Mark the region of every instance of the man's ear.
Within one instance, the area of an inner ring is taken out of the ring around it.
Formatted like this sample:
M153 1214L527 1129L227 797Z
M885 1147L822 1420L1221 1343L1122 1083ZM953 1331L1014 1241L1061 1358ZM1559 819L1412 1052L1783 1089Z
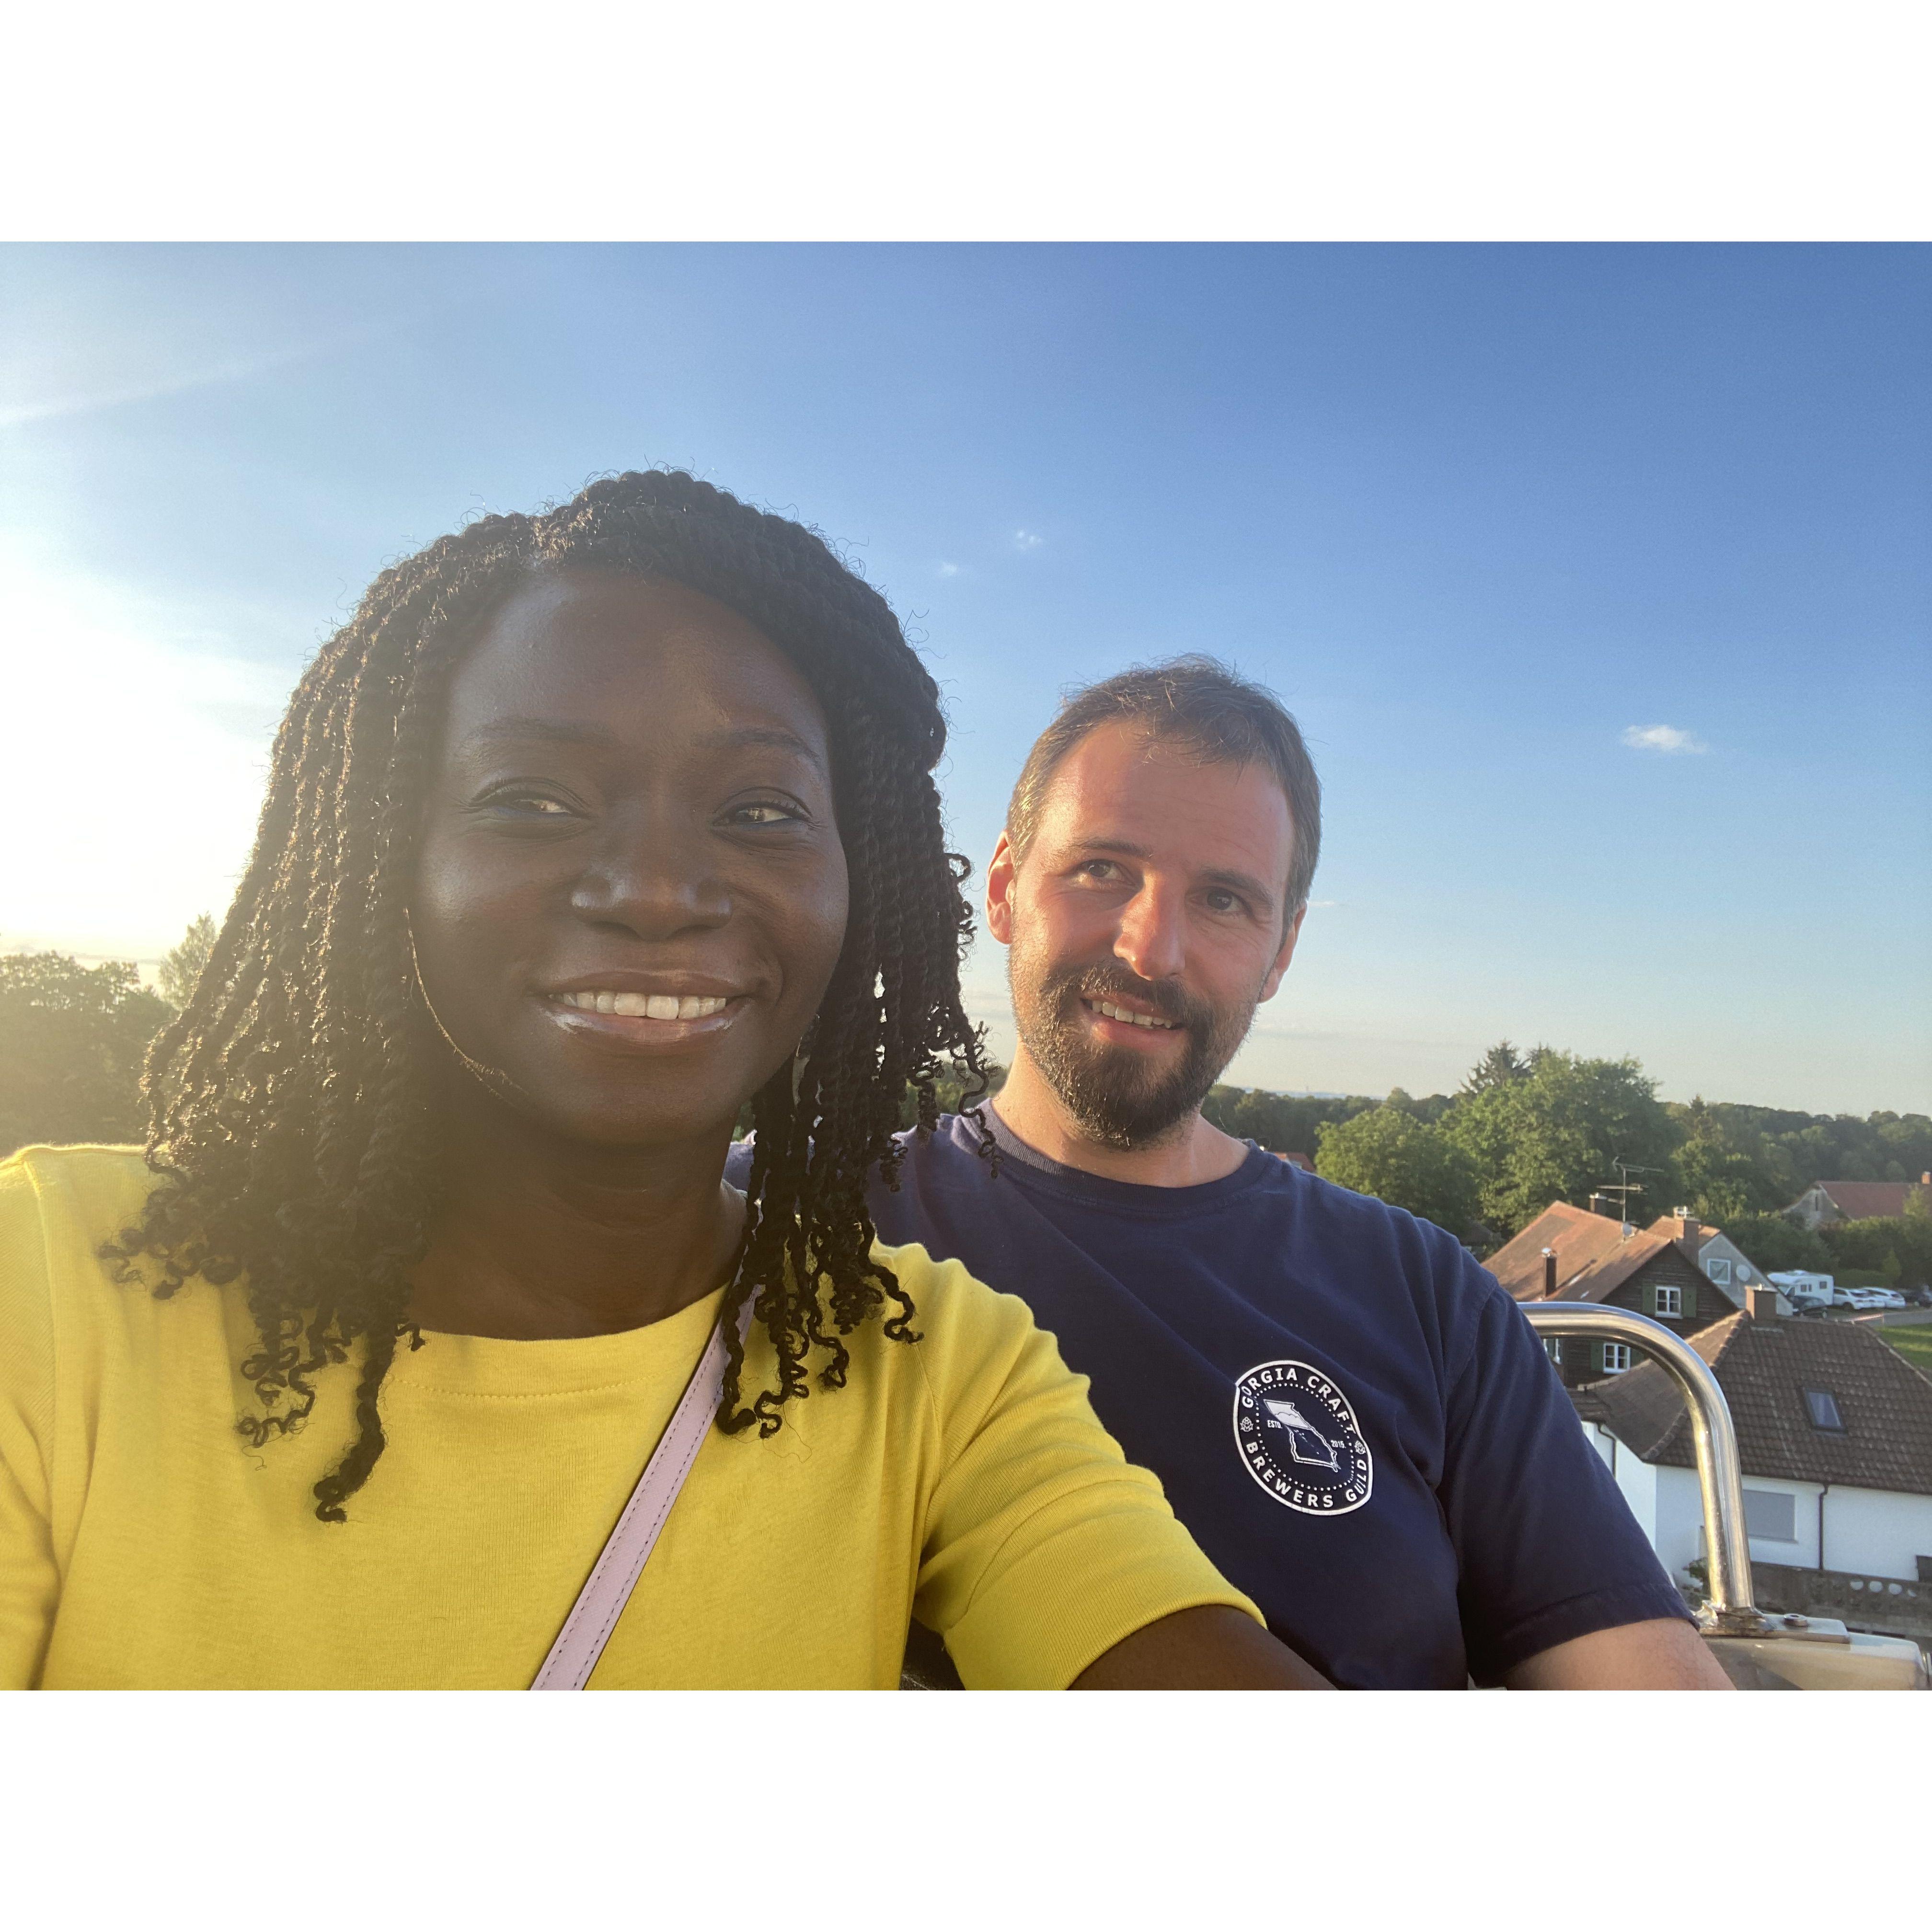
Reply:
M1264 1002L1273 998L1290 964L1307 908L1305 900L1288 923L1282 944L1264 981L1258 999Z
M1018 864L1006 832L1003 830L988 868L985 906L988 928L994 938L1004 946L1011 944L1012 929L1012 897Z

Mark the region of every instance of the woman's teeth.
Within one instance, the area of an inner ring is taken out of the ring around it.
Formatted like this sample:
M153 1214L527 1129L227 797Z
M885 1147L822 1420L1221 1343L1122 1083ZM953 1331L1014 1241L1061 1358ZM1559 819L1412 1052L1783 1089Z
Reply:
M1096 1000L1088 1002L1093 1009L1104 1016L1120 1022L1159 1030L1171 1030L1177 1023L1169 1022L1149 1015L1130 1012L1103 1000Z
M632 992L597 990L562 993L556 996L562 1004L582 1011L662 1020L688 1020L706 1017L722 1011L728 1001L723 997L648 995Z

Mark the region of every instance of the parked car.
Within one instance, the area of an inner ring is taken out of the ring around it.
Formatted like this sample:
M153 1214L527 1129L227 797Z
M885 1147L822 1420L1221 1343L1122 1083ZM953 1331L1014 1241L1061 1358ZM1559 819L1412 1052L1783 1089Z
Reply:
M1904 1299L1908 1306L1932 1309L1932 1286L1922 1286L1903 1292Z
M1858 1312L1872 1312L1905 1306L1904 1298L1894 1292L1881 1288L1856 1288L1838 1292L1847 1298L1848 1305ZM1838 1305L1838 1297L1834 1294L1834 1304Z

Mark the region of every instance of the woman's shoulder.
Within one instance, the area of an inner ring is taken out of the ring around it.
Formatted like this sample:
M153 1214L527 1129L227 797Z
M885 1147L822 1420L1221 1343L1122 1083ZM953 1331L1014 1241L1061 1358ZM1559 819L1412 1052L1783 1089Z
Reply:
M998 1291L972 1274L959 1259L935 1259L922 1243L896 1244L877 1242L873 1250L875 1258L887 1265L918 1311L914 1325L924 1333L950 1337L958 1335L1022 1335L1034 1328L1033 1316L1028 1305L1018 1296Z
M106 1294L118 1294L100 1250L140 1220L144 1203L160 1178L147 1165L140 1149L122 1147L34 1145L20 1149L0 1162L0 1304L18 1318L26 1306L88 1300L97 1288Z
M118 1285L100 1250L140 1218L142 1204L158 1180L139 1149L94 1146L29 1146L0 1161L0 1409L45 1421L50 1418L57 1361L76 1388L98 1384L104 1360L140 1346L134 1333L152 1327L144 1306L151 1299Z
M956 1259L935 1260L921 1244L878 1244L874 1252L892 1271L914 1309L908 1325L916 1342L911 1351L885 1344L888 1358L915 1357L940 1411L972 1410L1004 1398L1018 1385L1084 1390L1086 1382L1064 1367L1054 1337L1037 1327L1029 1305L1019 1297L994 1289Z
M27 1220L64 1232L95 1233L97 1240L110 1238L137 1215L159 1179L139 1148L98 1145L28 1145L0 1161L0 1240L11 1240Z

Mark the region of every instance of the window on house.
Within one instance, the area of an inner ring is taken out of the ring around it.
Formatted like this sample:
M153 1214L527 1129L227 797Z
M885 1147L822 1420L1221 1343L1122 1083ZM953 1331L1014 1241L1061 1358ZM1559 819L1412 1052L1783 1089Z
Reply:
M1732 1279L1732 1262L1727 1258L1708 1256L1703 1261L1703 1267L1708 1278L1715 1284L1728 1286Z
M1607 1341L1602 1344L1602 1366L1606 1373L1621 1373L1629 1370L1632 1364L1632 1352L1630 1345Z
M1660 1316L1681 1317L1682 1312L1682 1292L1680 1287L1660 1284L1656 1290L1656 1313Z
M1767 1492L1746 1488L1744 1492L1748 1535L1750 1539L1789 1543L1796 1542L1795 1498L1789 1493Z
M1848 1432L1834 1396L1829 1390L1806 1387L1802 1392L1810 1420L1814 1429L1828 1432Z

